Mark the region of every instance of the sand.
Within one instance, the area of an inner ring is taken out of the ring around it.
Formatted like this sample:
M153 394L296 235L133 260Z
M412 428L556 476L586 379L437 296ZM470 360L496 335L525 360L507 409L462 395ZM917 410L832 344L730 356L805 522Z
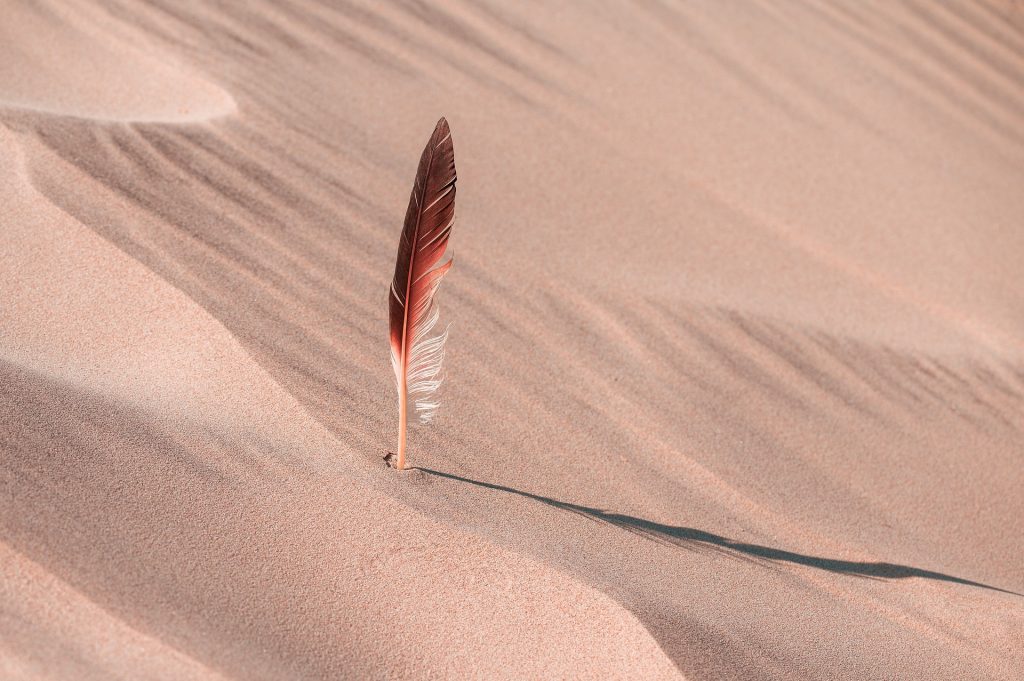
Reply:
M731 679L1017 679L1024 668L1024 230L1024 7L1010 0L575 3L173 2L9 0L0 20L0 679L620 678ZM442 114L451 122L459 177L454 266L438 296L451 330L439 419L410 433L410 471L399 473L381 461L396 442L397 410L387 342L387 296L399 231L421 147Z

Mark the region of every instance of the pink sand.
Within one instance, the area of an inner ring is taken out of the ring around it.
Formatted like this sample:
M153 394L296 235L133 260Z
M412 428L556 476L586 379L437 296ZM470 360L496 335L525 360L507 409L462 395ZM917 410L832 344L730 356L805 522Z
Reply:
M1024 9L1011 0L858 2L536 4L319 2L11 1L0 20L0 679L618 678L1019 679L1024 663L1024 120ZM438 296L451 330L439 421L410 435L410 473L383 466L398 423L387 341L387 287L418 154L439 115L451 122L459 177L454 267Z

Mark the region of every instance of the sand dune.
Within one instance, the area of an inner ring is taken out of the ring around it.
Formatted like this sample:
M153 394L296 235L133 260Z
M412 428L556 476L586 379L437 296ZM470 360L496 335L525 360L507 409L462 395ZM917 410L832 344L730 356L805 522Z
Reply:
M1024 665L1024 318L1019 266L1024 249L1024 12L1009 0L962 2L603 3L557 8L488 2L197 3L7 2L0 37L0 676L15 678L836 678L1016 679ZM439 295L452 329L440 419L411 435L411 471L399 474L380 461L395 439L395 400L386 342L386 293L416 157L439 115L451 121L460 178L455 266Z

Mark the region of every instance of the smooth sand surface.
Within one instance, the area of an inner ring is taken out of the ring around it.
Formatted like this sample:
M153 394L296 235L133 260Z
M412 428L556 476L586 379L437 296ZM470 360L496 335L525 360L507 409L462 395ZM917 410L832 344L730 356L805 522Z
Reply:
M0 679L616 678L757 679L1016 679L1024 663L1024 8L1013 0L576 3L187 2L8 0L0 21ZM436 423L410 433L410 472L388 470L380 458L396 443L396 402L387 344L387 293L418 154L441 114L452 124L459 178L456 264L438 294L450 331L443 402Z

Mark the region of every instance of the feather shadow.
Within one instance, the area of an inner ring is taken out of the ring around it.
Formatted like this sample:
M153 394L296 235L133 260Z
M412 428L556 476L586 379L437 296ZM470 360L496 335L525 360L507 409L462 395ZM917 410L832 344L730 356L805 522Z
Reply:
M953 583L981 588L1017 596L1024 595L1013 591L934 571L886 562L851 561L804 554L777 548L734 540L724 536L694 528L663 524L633 516L567 502L501 485L475 480L454 474L421 467L413 467L423 473L527 498L558 509L568 511L594 521L609 524L633 533L649 540L690 549L702 547L709 548L732 557L751 560L768 566L783 563L796 564L830 572L881 580L893 580L919 578Z

